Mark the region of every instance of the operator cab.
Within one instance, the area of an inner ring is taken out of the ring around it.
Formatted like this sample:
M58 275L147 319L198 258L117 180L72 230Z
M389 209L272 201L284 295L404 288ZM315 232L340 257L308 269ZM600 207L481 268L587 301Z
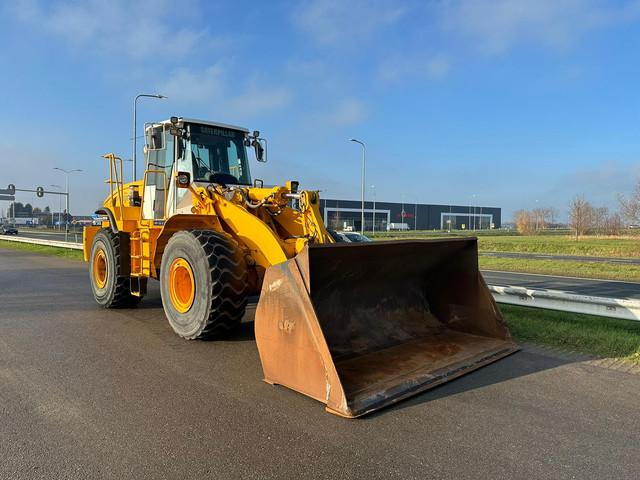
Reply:
M143 218L158 220L165 219L183 209L191 207L189 190L175 188L175 182L170 181L177 172L189 173L191 181L197 184L241 185L246 186L252 185L246 146L253 146L258 161L265 161L265 144L257 131L252 134L244 128L221 123L175 117L163 122L145 125L146 144L145 149L146 164L143 206Z

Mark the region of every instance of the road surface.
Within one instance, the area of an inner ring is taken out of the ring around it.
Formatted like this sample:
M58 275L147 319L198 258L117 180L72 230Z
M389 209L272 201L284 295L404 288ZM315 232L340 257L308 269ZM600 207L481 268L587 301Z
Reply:
M640 470L638 396L640 389L640 375L608 370L592 365L525 351L363 419L347 420L325 413L320 403L288 390L264 384L249 315L239 332L222 341L184 341L173 334L164 318L156 283L139 309L103 311L92 301L85 263L0 248L0 478L79 479L203 478L470 479L596 478L601 479L637 479Z
M489 285L508 286L520 286L540 290L550 290L585 295L605 297L640 299L640 283L609 280L587 279L568 277L549 276L545 275L482 270L482 274Z

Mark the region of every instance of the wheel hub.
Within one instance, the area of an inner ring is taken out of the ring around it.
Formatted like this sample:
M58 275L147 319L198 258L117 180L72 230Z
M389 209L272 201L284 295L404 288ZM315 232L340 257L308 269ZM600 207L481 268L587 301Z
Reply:
M174 308L180 313L185 313L189 311L193 304L195 293L195 282L192 268L188 262L183 258L176 258L172 263L169 270L169 295Z
M93 276L95 284L98 288L102 289L106 286L108 275L108 265L105 253L103 249L98 249L94 257L93 262Z

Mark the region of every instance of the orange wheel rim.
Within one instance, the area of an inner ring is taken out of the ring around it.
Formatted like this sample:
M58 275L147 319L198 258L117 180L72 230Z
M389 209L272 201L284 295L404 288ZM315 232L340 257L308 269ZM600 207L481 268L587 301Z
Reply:
M95 254L93 260L93 275L94 281L97 287L101 289L105 287L107 282L108 270L108 265L105 253L102 249L98 249Z
M172 263L169 269L169 294L173 305L179 313L185 313L189 311L193 304L195 293L195 282L193 272L189 263L183 258L177 258Z

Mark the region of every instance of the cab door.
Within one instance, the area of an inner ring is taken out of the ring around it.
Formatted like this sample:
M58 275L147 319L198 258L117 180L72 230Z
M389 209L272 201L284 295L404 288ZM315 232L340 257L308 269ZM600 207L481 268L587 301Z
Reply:
M145 150L146 166L144 178L144 191L142 205L142 220L151 220L155 223L163 223L168 216L168 208L169 188L174 158L174 137L167 132L164 124L145 125L145 133L146 141Z

